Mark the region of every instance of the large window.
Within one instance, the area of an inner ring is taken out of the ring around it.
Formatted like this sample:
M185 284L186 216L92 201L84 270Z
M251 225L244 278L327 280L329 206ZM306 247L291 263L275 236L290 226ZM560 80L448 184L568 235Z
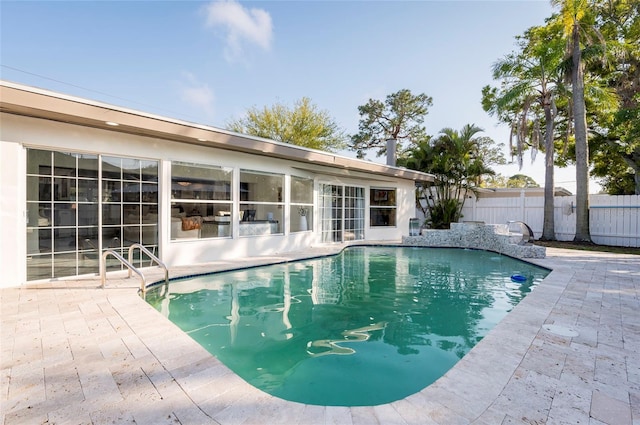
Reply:
M396 226L396 189L382 188L370 188L370 226L375 227L392 227Z
M290 216L290 232L313 230L313 180L292 176L291 177Z
M278 234L283 232L282 226L284 205L283 198L284 176L280 174L274 174L245 170L240 170L240 236L253 236L267 234Z
M95 273L99 271L100 251L111 248L126 256L125 249L133 243L142 243L154 251L157 247L158 162L127 158L116 158L84 153L58 152L27 148L27 174L26 178L27 212L27 279L32 280ZM115 269L122 265L109 256L108 269ZM135 265L142 265L147 259L138 252Z
M172 196L171 211L171 239L227 237L231 236L232 209L232 169L205 165L174 162L172 166L171 177L171 192Z

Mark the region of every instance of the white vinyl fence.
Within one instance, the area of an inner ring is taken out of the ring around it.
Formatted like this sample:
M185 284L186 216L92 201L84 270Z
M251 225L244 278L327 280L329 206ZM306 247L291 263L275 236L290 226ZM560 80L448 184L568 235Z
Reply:
M640 247L640 195L619 196L601 195L590 195L590 231L593 242L602 245L633 247ZM506 223L510 221L521 221L529 225L534 232L536 240L542 235L544 196L524 196L523 192L519 197L484 197L467 199L463 211L462 221L482 221L488 224ZM558 196L554 198L555 220L555 232L557 240L566 241L572 240L575 235L575 196Z

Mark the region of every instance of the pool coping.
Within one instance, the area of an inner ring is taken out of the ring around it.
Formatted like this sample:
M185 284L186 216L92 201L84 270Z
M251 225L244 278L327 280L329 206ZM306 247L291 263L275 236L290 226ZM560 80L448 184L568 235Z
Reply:
M106 421L149 423L313 423L363 424L376 423L424 424L477 423L481 424L546 422L553 419L616 424L640 420L640 356L640 327L628 323L640 323L640 258L601 253L585 253L548 248L546 259L524 260L553 271L444 376L420 392L393 403L364 407L315 406L285 401L269 395L246 383L137 295L138 280L109 275L105 289L99 289L99 278L49 282L2 289L1 367L2 373L2 418L6 424L46 419L52 422L100 423ZM341 245L311 249L301 252L170 269L171 278L190 274L220 271L332 255L345 247ZM580 319L611 296L618 300L618 308L599 309L598 319ZM578 331L577 337L564 337L550 332L543 327L551 324ZM144 269L149 281L163 280L162 270ZM600 358L614 358L616 366L597 371ZM53 391L56 385L67 391ZM63 376L58 380L50 377L57 374Z

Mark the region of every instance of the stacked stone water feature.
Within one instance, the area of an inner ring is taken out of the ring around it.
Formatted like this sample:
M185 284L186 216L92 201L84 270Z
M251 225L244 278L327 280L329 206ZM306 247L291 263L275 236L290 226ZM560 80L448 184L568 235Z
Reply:
M542 246L537 246L530 243L523 243L523 234L510 232L508 224L485 224L481 222L465 222L461 223L451 223L450 229L444 230L424 229L420 236L404 236L401 244L411 246L444 247L473 248L492 251L518 258L546 258L546 248Z

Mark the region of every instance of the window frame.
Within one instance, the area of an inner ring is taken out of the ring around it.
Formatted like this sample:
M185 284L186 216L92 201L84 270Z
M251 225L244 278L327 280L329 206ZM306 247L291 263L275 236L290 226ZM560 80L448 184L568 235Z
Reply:
M369 190L369 210L370 214L369 221L369 226L373 228L393 228L397 227L397 188L389 187L382 187L372 186ZM374 222L374 218L382 216L379 214L383 211L389 211L389 215L392 219L386 224L378 224Z
M313 178L290 175L290 199L289 206L290 215L289 217L290 233L295 233L309 231L313 231L314 209L314 194L315 182ZM293 188L294 180L307 181L311 183L311 192L309 197L309 201L303 201L293 200L294 192ZM294 231L294 219L293 221L294 214L300 215L300 220L297 222ZM302 216L303 209L306 223L306 227L303 223Z
M170 226L169 237L171 242L180 241L186 239L195 239L200 240L226 238L232 238L232 228L234 200L234 168L218 165L180 161L170 161L171 167L169 180L171 185L170 216ZM211 196L207 196L208 191L199 191L204 197L195 194L189 197L182 196L183 191L174 190L174 185L187 187L191 184L209 186L214 189L217 184L221 184L225 190L219 191L225 195L216 197L216 191L211 189ZM205 170L203 174L195 177L181 176L175 176L176 166L194 168ZM183 222L174 229L174 220L181 217L181 221L188 217L200 217L197 223L189 223L189 226L198 231L187 235ZM211 234L203 235L204 228L216 227L218 231ZM208 175L207 171L220 172L225 179L220 179L213 173ZM226 212L228 212L228 220L217 217L227 217ZM177 213L173 210L177 208L181 209ZM179 197L175 196L180 193Z
M285 205L285 182L286 174L250 169L246 169L240 168L238 182L240 198L238 201L239 215L238 220L240 227L240 237L248 237L261 236L266 234L271 235L284 235ZM249 175L277 177L279 182L275 189L275 200L258 200L254 197L248 198L252 193L248 185L252 183L243 179L244 174ZM269 223L269 233L266 233L262 230L248 228L242 225L249 222L260 222ZM247 211L253 211L252 215L248 216ZM273 211L269 211L269 207L273 207ZM243 199L246 195L247 199Z

